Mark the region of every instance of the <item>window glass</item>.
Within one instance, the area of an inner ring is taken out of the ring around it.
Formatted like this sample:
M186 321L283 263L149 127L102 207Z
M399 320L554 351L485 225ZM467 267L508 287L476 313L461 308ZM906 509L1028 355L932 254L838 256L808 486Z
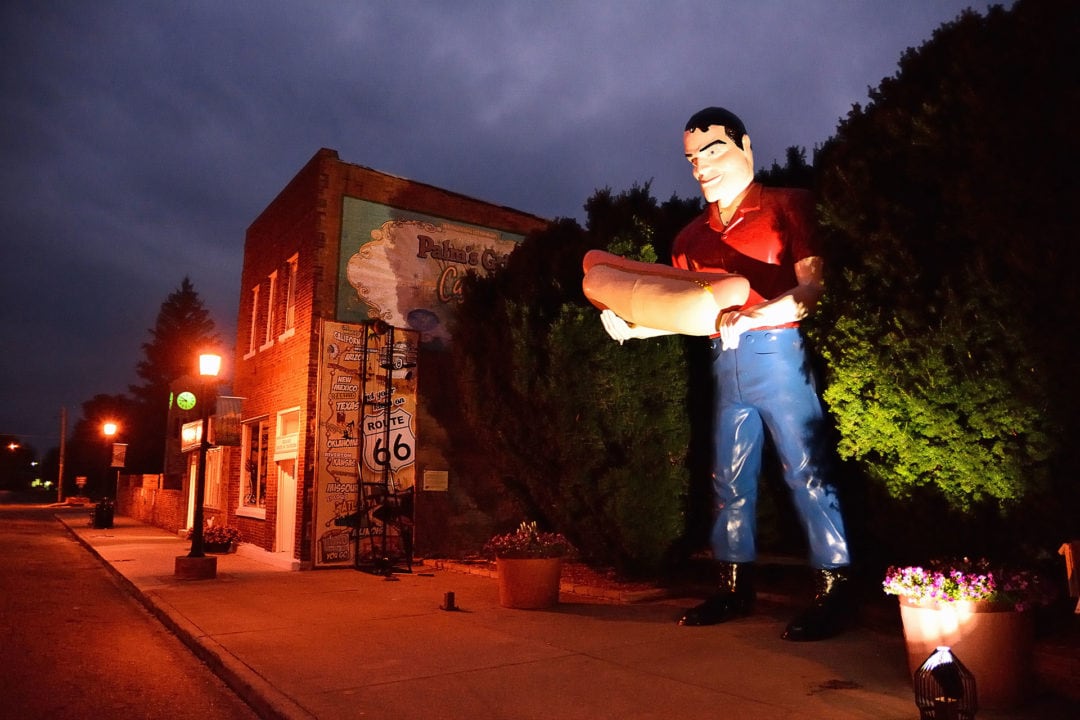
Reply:
M245 425L244 467L241 474L242 478L241 507L265 509L265 503L269 456L269 437L270 427L266 418Z
M298 265L298 255L295 255L288 259L288 272L287 287L285 301L285 306L284 329L287 331L295 328L296 318L297 267Z

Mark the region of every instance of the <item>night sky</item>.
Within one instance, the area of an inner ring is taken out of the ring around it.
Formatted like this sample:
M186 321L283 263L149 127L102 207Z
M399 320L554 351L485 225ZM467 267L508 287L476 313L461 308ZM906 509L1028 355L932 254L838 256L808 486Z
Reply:
M0 322L0 434L18 435L42 452L58 444L60 407L67 407L69 432L86 401L98 393L118 394L139 381L134 371L162 302L189 276L230 348L234 342L244 230L320 147L337 149L341 159L542 216L583 218L582 205L598 187L619 191L650 180L656 198L699 195L682 155L681 130L690 114L707 105L726 105L747 122L758 167L768 167L793 144L811 149L833 135L839 120L896 68L900 56L968 6L984 12L989 3L960 0L598 0L578 2L513 0L394 1L207 0L57 1L7 0L0 10L0 50L3 100Z

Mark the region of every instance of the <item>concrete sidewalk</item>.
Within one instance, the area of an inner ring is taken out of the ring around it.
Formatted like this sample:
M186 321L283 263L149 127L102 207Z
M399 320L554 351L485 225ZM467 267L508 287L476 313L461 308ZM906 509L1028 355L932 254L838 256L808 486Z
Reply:
M626 605L587 595L564 594L558 607L540 612L500 608L495 580L442 567L420 566L391 580L352 570L290 571L268 553L244 548L238 553L219 556L216 580L181 581L174 578L174 557L188 553L187 540L118 515L113 529L91 529L85 511L58 510L57 517L132 590L155 614L264 717L511 720L597 718L693 718L910 720L918 717L906 668L902 638L896 633L860 627L828 642L797 644L778 639L791 610L767 602L750 618L711 628L678 628L673 621L695 599L658 599ZM1051 720L1077 717L1077 703L1042 694L1017 713L979 712L978 718ZM458 611L441 610L445 593L453 591Z

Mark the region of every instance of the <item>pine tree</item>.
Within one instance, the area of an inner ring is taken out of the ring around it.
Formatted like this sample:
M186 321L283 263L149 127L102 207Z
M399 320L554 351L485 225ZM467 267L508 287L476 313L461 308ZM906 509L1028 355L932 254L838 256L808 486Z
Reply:
M197 354L202 349L219 343L215 325L189 278L185 277L178 288L170 294L162 304L154 328L150 329L151 340L141 345L146 356L136 367L138 377L144 381L142 385L128 387L135 400L136 417L131 424L128 469L134 472L161 472L163 468L165 436L170 388L171 383L182 376L194 373Z
M806 161L806 149L798 146L789 146L786 151L785 165L781 166L775 159L770 169L758 171L754 180L767 186L776 187L811 188L814 183L814 164Z

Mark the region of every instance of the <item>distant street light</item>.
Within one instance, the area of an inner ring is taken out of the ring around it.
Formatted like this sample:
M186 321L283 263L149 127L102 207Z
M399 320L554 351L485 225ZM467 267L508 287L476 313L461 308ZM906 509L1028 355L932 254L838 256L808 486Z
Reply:
M205 558L204 539L204 513L203 509L205 492L206 457L209 446L208 433L208 423L212 400L216 395L217 376L220 371L222 359L220 355L206 353L199 355L199 373L201 380L201 387L197 401L200 407L200 432L196 481L195 503L192 534L192 543L188 558Z

